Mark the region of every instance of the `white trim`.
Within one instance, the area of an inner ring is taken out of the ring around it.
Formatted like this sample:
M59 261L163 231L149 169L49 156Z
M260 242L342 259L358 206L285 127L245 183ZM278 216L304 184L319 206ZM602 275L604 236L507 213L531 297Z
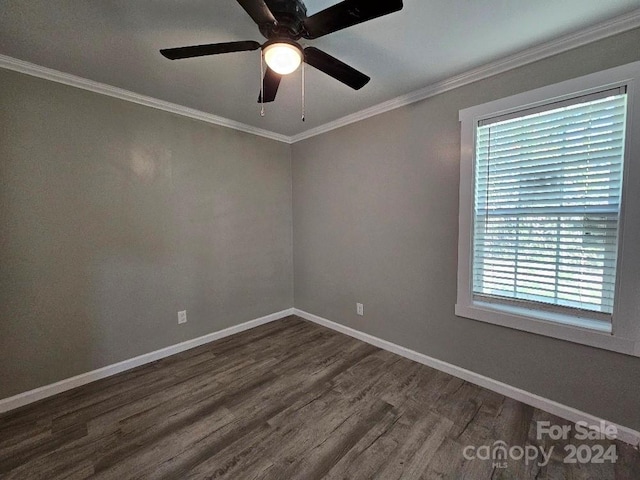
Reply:
M234 326L114 364L0 400L0 413L15 409L57 394L187 350L268 323L284 318L290 315L294 315L339 332L464 380L573 422L582 420L590 424L597 424L601 419L595 416L468 370L398 345L296 308L290 308ZM618 439L636 447L640 446L640 432L611 422L605 422L618 428Z
M293 314L315 323L355 338L380 348L441 371L487 389L573 422L583 421L590 425L597 425L602 419L593 415L515 387L457 366L362 332L321 317L296 308L294 308ZM640 446L640 432L605 420L605 424L615 426L618 432L618 439L636 447Z
M308 130L291 137L291 144L302 140L393 110L463 86L534 62L632 29L640 26L640 8L631 12L585 29L553 40L468 71L406 94Z
M566 51L611 36L640 27L640 8L636 10L585 29L522 51L504 58L467 71L444 80L362 110L292 136L284 135L218 116L125 90L0 54L0 67L11 70L102 94L222 126L268 138L285 143L290 144L390 111L498 74Z
M116 98L206 122L286 143L291 143L290 137L229 119L201 111L133 92L127 90L66 73L0 54L0 67L22 73Z
M40 400L66 391L134 368L202 345L217 340L257 327L261 325L281 319L293 314L293 309L291 308L255 319L196 338L189 340L151 352L88 372L0 400L0 413L15 409Z
M458 265L456 315L476 320L631 355L637 356L640 349L640 330L635 320L640 304L636 289L636 271L633 267L640 258L633 247L640 241L640 232L634 220L640 213L640 206L627 198L636 198L640 188L640 170L634 161L640 154L640 139L633 133L638 129L634 125L640 118L640 100L635 96L640 87L640 60L628 64L593 73L464 109L459 112L461 127ZM621 204L615 304L612 319L612 333L587 328L587 320L580 326L558 321L561 317L539 312L533 315L525 310L498 306L487 301L477 301L472 292L473 228L476 125L483 120L589 94L623 85L627 86L627 118L622 197Z
M524 312L501 305L494 305L484 302L473 302L469 305L455 304L455 315L496 325L528 332L603 349L634 356L638 356L638 349L639 343L629 339L593 329L565 323L561 323L562 315L556 315L554 320L550 320L555 316L541 311ZM539 318L545 315L550 319ZM581 320L576 318L576 324ZM588 319L582 322L587 323Z

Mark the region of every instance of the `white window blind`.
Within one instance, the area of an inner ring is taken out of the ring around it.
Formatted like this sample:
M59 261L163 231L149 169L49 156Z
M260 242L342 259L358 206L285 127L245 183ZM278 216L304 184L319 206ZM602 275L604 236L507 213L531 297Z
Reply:
M476 135L473 252L472 262L473 295L511 302L536 302L559 308L572 308L607 314L612 314L615 288L619 217L621 196L627 95L624 87L484 121L477 125Z

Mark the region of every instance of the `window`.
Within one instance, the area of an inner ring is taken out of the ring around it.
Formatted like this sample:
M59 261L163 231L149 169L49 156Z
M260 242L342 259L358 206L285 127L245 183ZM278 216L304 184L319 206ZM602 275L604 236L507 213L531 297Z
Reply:
M629 231L625 239L624 216L635 210L640 191L628 192L627 188L635 188L638 166L630 167L628 163L639 163L638 128L632 129L634 116L640 124L637 104L633 107L633 91L636 78L640 77L640 62L460 111L462 133L459 267L457 315L638 355L639 319L632 318L640 303L621 283L621 279L640 275L640 262L628 266L625 261L640 257L632 245L640 240L639 232ZM632 200L623 205L623 196Z
M517 300L611 314L614 298L623 157L626 104L626 88L596 93L597 99L579 97L567 106L549 105L539 112L521 112L513 118L496 118L480 122L476 130L475 181L474 197L473 294L494 299Z

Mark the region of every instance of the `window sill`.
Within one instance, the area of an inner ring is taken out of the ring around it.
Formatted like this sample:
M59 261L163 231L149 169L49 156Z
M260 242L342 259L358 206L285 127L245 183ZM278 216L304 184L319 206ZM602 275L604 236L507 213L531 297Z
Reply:
M455 308L455 315L462 317L511 328L532 333L635 356L640 356L640 351L635 342L626 338L617 337L612 333L610 324L595 320L578 318L551 312L544 312L518 307L500 305L478 301L473 301L468 305L457 304Z

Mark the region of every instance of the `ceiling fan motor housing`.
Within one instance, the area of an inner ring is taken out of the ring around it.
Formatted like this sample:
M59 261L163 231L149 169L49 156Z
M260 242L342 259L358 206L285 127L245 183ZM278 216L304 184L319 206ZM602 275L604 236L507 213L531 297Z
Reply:
M275 25L270 23L260 24L259 29L262 35L268 39L276 39L287 38L293 40L297 40L303 36L304 30L303 21L307 15L306 5L300 0L265 0L265 2L276 19L278 23Z

